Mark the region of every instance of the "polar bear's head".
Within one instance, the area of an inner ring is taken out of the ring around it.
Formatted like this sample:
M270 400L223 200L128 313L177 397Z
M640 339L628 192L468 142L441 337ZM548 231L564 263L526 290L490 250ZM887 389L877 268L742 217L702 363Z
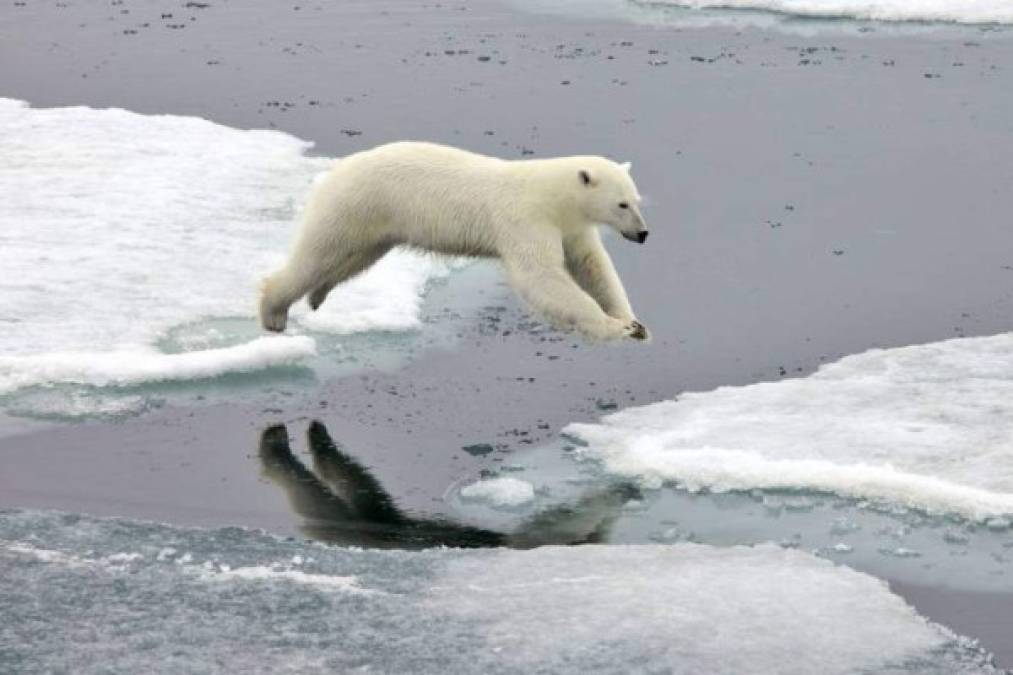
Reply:
M602 158L589 158L581 166L576 177L581 195L578 201L584 218L590 222L609 226L626 239L643 244L647 238L648 230L639 209L641 198L636 186L630 175L630 162L621 164Z

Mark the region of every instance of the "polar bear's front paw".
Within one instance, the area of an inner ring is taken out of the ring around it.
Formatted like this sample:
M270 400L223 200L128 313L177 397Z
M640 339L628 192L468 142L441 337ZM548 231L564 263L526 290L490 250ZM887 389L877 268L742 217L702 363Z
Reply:
M644 325L637 321L634 320L624 327L625 335L630 338L641 341L650 341L650 334L648 330Z
M581 328L581 332L592 342L598 342L620 340L627 338L639 340L649 340L649 334L646 328L636 320L630 319L624 320L608 317L605 321L597 325Z

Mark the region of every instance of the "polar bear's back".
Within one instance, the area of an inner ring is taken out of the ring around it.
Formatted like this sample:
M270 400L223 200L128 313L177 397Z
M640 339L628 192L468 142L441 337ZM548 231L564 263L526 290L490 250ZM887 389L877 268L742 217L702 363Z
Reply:
M388 237L402 243L452 254L495 255L495 223L502 222L502 212L518 206L518 163L481 155L451 147L421 142L397 142L343 157L316 187L307 208L306 223L309 228L326 228L344 226L367 228L374 237Z

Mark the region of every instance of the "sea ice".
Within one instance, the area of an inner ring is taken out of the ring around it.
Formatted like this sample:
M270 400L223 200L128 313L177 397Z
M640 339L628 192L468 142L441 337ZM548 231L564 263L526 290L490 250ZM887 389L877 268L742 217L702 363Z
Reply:
M802 552L769 545L725 548L683 543L674 545L546 547L527 551L438 549L415 552L351 549L282 539L236 528L209 531L39 512L0 512L0 607L0 671L149 672L343 672L352 671L460 673L582 672L781 673L993 673L988 656L974 644L921 617L881 581ZM159 553L170 547L192 553L190 561L159 559ZM288 562L297 554L306 561L296 571ZM111 563L111 557L122 551L137 553Z
M762 10L803 17L836 18L889 21L948 22L971 24L1002 23L1013 23L1013 7L1008 0L650 0L651 4L663 4L694 9L739 9Z
M899 506L981 520L1013 514L1013 333L990 337L957 339L909 347L874 350L842 359L807 377L680 395L677 399L626 410L604 417L598 424L572 424L564 430L589 444L576 454L599 462L609 472L652 488L669 481L690 490L731 491L805 489L884 501Z

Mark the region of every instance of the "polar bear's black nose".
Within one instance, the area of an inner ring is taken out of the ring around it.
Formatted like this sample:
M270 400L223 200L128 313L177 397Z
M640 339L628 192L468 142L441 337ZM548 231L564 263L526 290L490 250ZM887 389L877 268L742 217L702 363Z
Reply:
M646 240L649 233L646 229L637 233L636 237L638 243L643 244Z

